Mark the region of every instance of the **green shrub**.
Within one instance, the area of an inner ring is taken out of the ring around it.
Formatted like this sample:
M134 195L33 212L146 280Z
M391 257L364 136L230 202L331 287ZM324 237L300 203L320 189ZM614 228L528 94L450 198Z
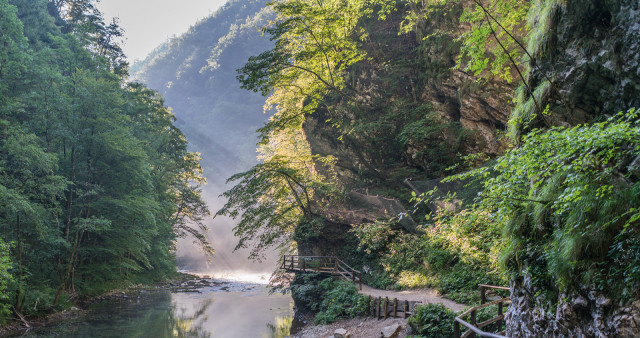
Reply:
M492 196L482 200L479 206L492 213L503 224L504 244L502 259L512 279L520 280L527 274L537 292L544 292L550 308L554 307L561 293L579 289L586 285L593 285L611 297L629 300L638 296L640 288L640 274L637 268L640 237L640 176L636 158L640 152L640 112L632 109L599 123L579 125L571 128L555 127L548 130L536 130L522 137L522 144L499 158L493 166L478 170L472 174L483 176L489 169L497 174L486 181L483 196Z
M398 229L391 223L378 222L374 224L360 226L353 231L360 240L360 249L376 257L383 268L382 275L375 274L374 281L391 281L385 285L375 286L383 288L394 283L395 289L431 287L454 301L468 304L479 303L478 284L489 284L504 285L505 281L500 276L500 268L498 264L498 258L501 236L496 228L487 226L491 221L490 216L481 210L469 208L456 214L440 214L428 220L434 223L424 226L422 234L408 234ZM365 278L365 282L370 283L369 279Z
M302 276L298 276L290 288L292 292L292 297L296 300L296 305L307 311L315 313L314 321L318 324L325 324L334 322L342 318L349 318L367 314L369 309L369 305L366 297L358 293L358 289L353 283L342 280L337 280L331 277L322 279L320 274L307 274Z
M456 313L441 304L429 304L417 307L415 307L413 316L409 317L408 322L414 332L422 336L429 338L431 337L436 338L451 337L453 334L453 323L456 316Z
M322 299L323 290L319 287L320 275L316 273L309 273L307 274L297 275L294 281L289 288L297 307L304 312L305 311L316 313L320 310Z
M350 318L366 314L368 309L369 304L364 296L359 294L357 288L353 283L342 280L336 280L332 278L328 278L320 281L319 286L324 292L322 296L322 302L320 306L320 310L316 315L314 321L319 324L326 324L334 322L342 318Z

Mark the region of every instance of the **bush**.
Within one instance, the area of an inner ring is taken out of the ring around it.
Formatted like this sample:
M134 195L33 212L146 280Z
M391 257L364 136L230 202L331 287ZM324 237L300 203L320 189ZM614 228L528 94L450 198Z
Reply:
M350 318L366 314L369 305L365 297L359 294L357 288L353 283L342 280L336 280L332 278L327 278L320 282L319 286L324 292L322 296L322 302L320 307L320 311L316 314L314 321L318 324L326 324L334 322L342 318Z
M296 302L296 305L305 310L315 313L314 321L318 324L326 324L334 322L342 318L349 318L364 315L368 312L369 306L366 298L358 293L358 289L353 283L342 280L336 280L332 277L319 280L319 274L308 274L303 276L299 276L291 287L292 295Z
M456 316L455 312L447 308L441 304L428 304L423 306L415 307L413 316L409 317L408 322L414 332L420 335L428 338L431 337L435 338L450 337L453 335L453 323Z
M431 216L428 220L431 224L421 226L422 232L415 234L405 233L391 223L378 222L357 227L353 231L360 241L360 249L375 257L383 268L381 276L377 276L377 280L387 279L397 289L431 287L454 301L470 304L479 302L478 284L491 284L502 285L506 282L501 277L501 270L498 263L501 235L496 227L486 225L495 223L490 214L473 208L468 208L455 214L444 212Z

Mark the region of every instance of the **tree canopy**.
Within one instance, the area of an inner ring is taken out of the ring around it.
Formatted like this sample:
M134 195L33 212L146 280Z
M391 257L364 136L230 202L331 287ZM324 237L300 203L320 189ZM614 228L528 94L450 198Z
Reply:
M127 63L117 41L123 33L115 22L106 25L91 1L0 0L0 254L0 315L5 318L8 307L19 313L31 314L58 308L77 295L91 295L130 282L155 280L175 273L174 251L176 238L191 235L211 254L212 249L205 235L202 220L210 214L201 196L200 188L204 183L198 155L187 151L187 139L174 125L176 119L158 94L138 84L126 82Z

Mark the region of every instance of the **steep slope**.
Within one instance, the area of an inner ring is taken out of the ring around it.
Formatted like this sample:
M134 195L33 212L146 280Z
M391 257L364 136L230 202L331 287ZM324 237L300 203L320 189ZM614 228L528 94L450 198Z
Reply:
M273 44L258 30L274 16L270 9L265 8L265 1L231 0L212 15L200 21L190 28L188 32L161 45L143 61L133 66L134 78L163 94L166 103L176 113L177 123L190 141L190 150L202 153L202 164L208 184L203 190L211 209L216 210L221 203L218 197L226 188L225 180L236 172L244 170L256 163L256 144L258 140L254 131L268 119L263 113L264 97L241 89L236 77L236 69L241 67L249 57L270 48ZM219 269L240 269L245 267L246 252L231 254L237 241L231 233L235 223L221 217L208 223L211 229L210 236L217 252L213 265ZM179 250L179 260L183 266L206 269L209 265L202 255L191 248L190 243L184 241ZM253 265L253 269L270 271L274 267Z
M263 97L241 90L236 78L236 72L251 55L258 54L272 45L266 37L261 36L259 30L273 15L263 1L231 0L211 16L200 21L190 28L188 32L161 45L142 62L133 66L133 77L164 95L167 104L177 113L179 125L191 141L192 149L203 154L203 165L210 184L219 185L233 173L255 162L255 144L258 140L251 136L254 130L263 124L266 118L262 113Z
M572 249L576 242L587 245L570 269L573 281L566 287L558 288L557 276L553 274L558 268L558 261L550 251L544 259L522 255L517 277L512 284L512 306L508 314L509 324L507 334L511 336L542 336L553 337L576 336L601 336L634 337L640 332L640 304L638 290L638 221L629 221L622 230L616 222L637 208L639 180L638 151L631 142L623 142L616 151L617 155L631 151L615 164L615 190L631 192L619 200L598 197L593 204L596 209L605 210L612 204L622 210L630 203L631 209L626 212L620 211L595 217L590 207L584 206L578 211L589 227L604 223L604 230L578 235L562 229L563 223L552 225L553 219L536 222L537 229L548 228L538 233L546 239L537 241L528 231L514 236L515 240L527 241L530 248L535 244L550 247L555 245L553 237L561 238L563 247ZM534 127L547 128L549 124L559 126L574 126L579 124L604 121L609 117L640 105L640 4L634 0L596 1L574 1L545 1L544 5L532 10L532 20L544 23L529 44L536 61L531 63L531 84L539 89L541 106L549 105L551 113L547 121L539 118L530 118L533 114L520 104L513 117L515 129L513 134L524 135ZM604 247L605 253L599 253L597 242ZM580 155L587 160L591 155L585 152ZM562 231L569 235L555 237ZM607 170L604 164L601 173ZM522 223L532 222L525 219Z

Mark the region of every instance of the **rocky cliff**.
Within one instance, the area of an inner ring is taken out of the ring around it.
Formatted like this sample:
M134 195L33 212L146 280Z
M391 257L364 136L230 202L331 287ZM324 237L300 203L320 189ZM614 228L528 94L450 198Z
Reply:
M539 6L532 9L531 22L536 27L530 39L528 48L534 59L530 62L531 74L529 84L540 92L540 107L548 106L552 116L546 121L538 115L533 123L526 127L527 119L514 118L519 133L534 127L543 127L551 125L575 125L581 123L601 120L605 117L640 105L640 37L640 2L633 0L579 0L559 1L544 1ZM524 111L516 110L516 114L528 115L534 112Z
M331 103L338 107L332 112L320 109L305 118L304 129L313 153L322 156L333 155L338 161L336 166L341 182L347 186L365 188L377 192L374 187L384 186L398 188L407 177L426 179L442 178L446 174L444 169L454 163L457 155L479 152L494 156L505 150L505 144L497 135L506 128L509 115L513 107L512 93L516 85L496 77L482 80L459 69L454 69L461 44L456 39L461 32L469 29L468 24L461 22L460 17L465 6L471 6L472 0L434 6L430 18L421 24L418 30L401 33L402 22L411 8L401 8L383 21L362 24L369 28L369 36L361 45L370 58L351 67L348 77L349 88L358 99L358 109L349 109L337 98Z
M531 62L531 84L545 87L541 99L541 106L550 105L551 117L546 122L555 125L574 125L587 122L602 121L605 117L640 105L640 3L636 0L571 0L567 1L547 1L537 11L536 20L547 22L543 36L533 43L539 44L534 50L535 61ZM540 294L541 289L535 287L530 273L512 283L512 305L507 315L508 328L507 335L511 337L543 336L548 337L582 336L615 337L636 337L640 331L640 300L620 301L615 299L620 295L608 295L588 285L556 295L557 302L548 302ZM523 124L517 125L519 133L524 133L532 126L542 127L546 123L538 117L537 121L528 127Z

